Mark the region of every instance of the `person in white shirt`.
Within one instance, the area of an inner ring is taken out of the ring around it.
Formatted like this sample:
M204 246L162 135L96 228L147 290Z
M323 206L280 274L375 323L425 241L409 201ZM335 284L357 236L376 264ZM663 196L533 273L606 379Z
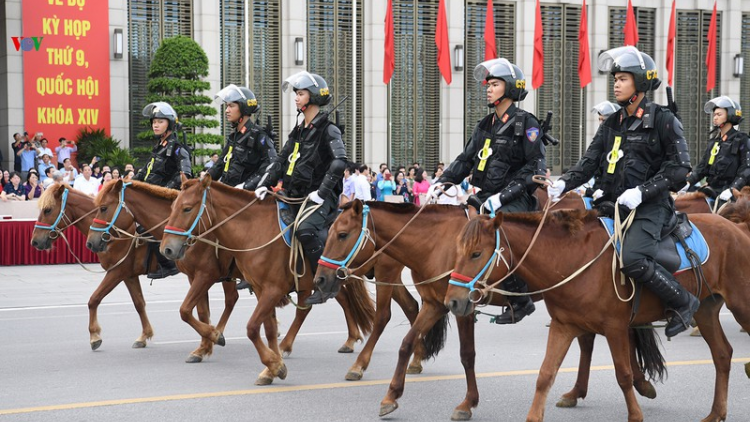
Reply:
M58 165L58 169L63 169L65 159L70 159L71 153L77 151L77 146L74 141L66 140L63 136L59 140L60 146L56 147L55 151L57 154Z
M99 186L101 182L101 180L92 176L92 170L89 164L84 164L82 168L82 174L77 177L74 184L74 189L91 196L96 196L99 190Z
M355 176L354 183L354 188L355 198L359 199L362 201L372 201L371 187L367 176L369 175L369 169L367 165L362 165L359 170L359 174Z
M355 169L356 169L356 163L348 163L344 173L343 190L342 195L345 199L343 201L344 203L352 200L355 196L355 189L354 184L355 178L358 173Z
M51 159L53 156L52 151L48 146L48 141L46 138L42 138L40 141L39 147L37 147L37 157L38 161L37 165L42 164L42 158L46 153Z
M78 175L78 172L74 166L73 168L70 158L65 158L62 169L60 169L63 175L63 181L73 186Z

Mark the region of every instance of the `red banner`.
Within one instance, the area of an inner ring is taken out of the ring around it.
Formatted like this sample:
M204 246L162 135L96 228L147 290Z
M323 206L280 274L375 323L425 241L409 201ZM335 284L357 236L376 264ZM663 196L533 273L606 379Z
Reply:
M80 0L24 0L22 4L23 34L19 34L17 45L23 52L24 86L24 129L30 136L41 131L49 141L49 148L54 150L61 136L73 140L81 127L102 128L110 134L110 46L108 1Z

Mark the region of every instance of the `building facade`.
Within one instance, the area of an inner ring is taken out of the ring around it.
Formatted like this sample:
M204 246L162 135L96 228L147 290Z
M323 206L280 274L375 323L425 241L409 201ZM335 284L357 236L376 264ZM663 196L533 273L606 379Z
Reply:
M145 103L148 66L161 39L177 35L191 36L203 47L209 59L209 97L230 82L249 86L258 96L261 122L270 115L282 143L297 120L292 94L281 94L281 81L302 69L321 74L329 83L338 113L350 159L374 165L385 162L395 166L418 162L430 170L439 162L451 162L461 151L476 122L487 113L483 86L473 80L472 70L485 57L483 40L486 0L446 0L453 82L448 86L439 74L434 36L439 0L392 0L395 31L395 72L389 85L383 84L384 22L388 0L109 0L109 35L121 30L125 41L123 58L110 57L111 135L127 147L139 146L140 112ZM728 95L750 108L750 65L738 58L750 58L750 0L718 0L717 87L705 92L707 36L714 0L680 0L677 5L674 90L694 161L704 149L711 120L702 110L704 102L718 95ZM611 97L612 77L592 69L593 82L582 90L579 86L577 68L581 2L541 1L544 28L545 84L531 91L521 106L543 120L548 110L553 112L553 135L561 140L560 146L548 148L548 165L556 175L576 162L595 133L598 123L590 107ZM4 157L3 168L12 168L10 141L13 133L24 131L23 53L15 50L10 37L23 34L21 0L6 0L0 8L0 31L7 40L0 48L0 144ZM497 54L518 64L527 76L527 87L531 86L536 1L493 1ZM666 105L666 47L672 0L633 0L640 36L638 47L655 58L663 84L653 99ZM622 44L627 0L591 0L587 2L589 41L593 67L599 52Z

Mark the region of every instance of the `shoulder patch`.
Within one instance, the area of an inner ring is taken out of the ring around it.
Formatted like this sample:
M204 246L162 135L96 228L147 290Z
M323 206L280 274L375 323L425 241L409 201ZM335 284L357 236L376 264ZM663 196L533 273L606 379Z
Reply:
M526 131L526 135L527 139L531 142L535 142L539 135L539 128L533 127L532 128L528 128Z

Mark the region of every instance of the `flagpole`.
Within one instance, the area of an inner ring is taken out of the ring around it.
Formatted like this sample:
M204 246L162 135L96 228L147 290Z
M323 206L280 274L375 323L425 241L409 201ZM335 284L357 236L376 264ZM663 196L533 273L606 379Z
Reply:
M353 18L352 27L352 82L352 115L351 119L352 149L352 155L351 160L357 163L357 132L356 128L357 120L357 53L358 49L357 40L357 0L353 0L352 4L353 6L352 14Z

